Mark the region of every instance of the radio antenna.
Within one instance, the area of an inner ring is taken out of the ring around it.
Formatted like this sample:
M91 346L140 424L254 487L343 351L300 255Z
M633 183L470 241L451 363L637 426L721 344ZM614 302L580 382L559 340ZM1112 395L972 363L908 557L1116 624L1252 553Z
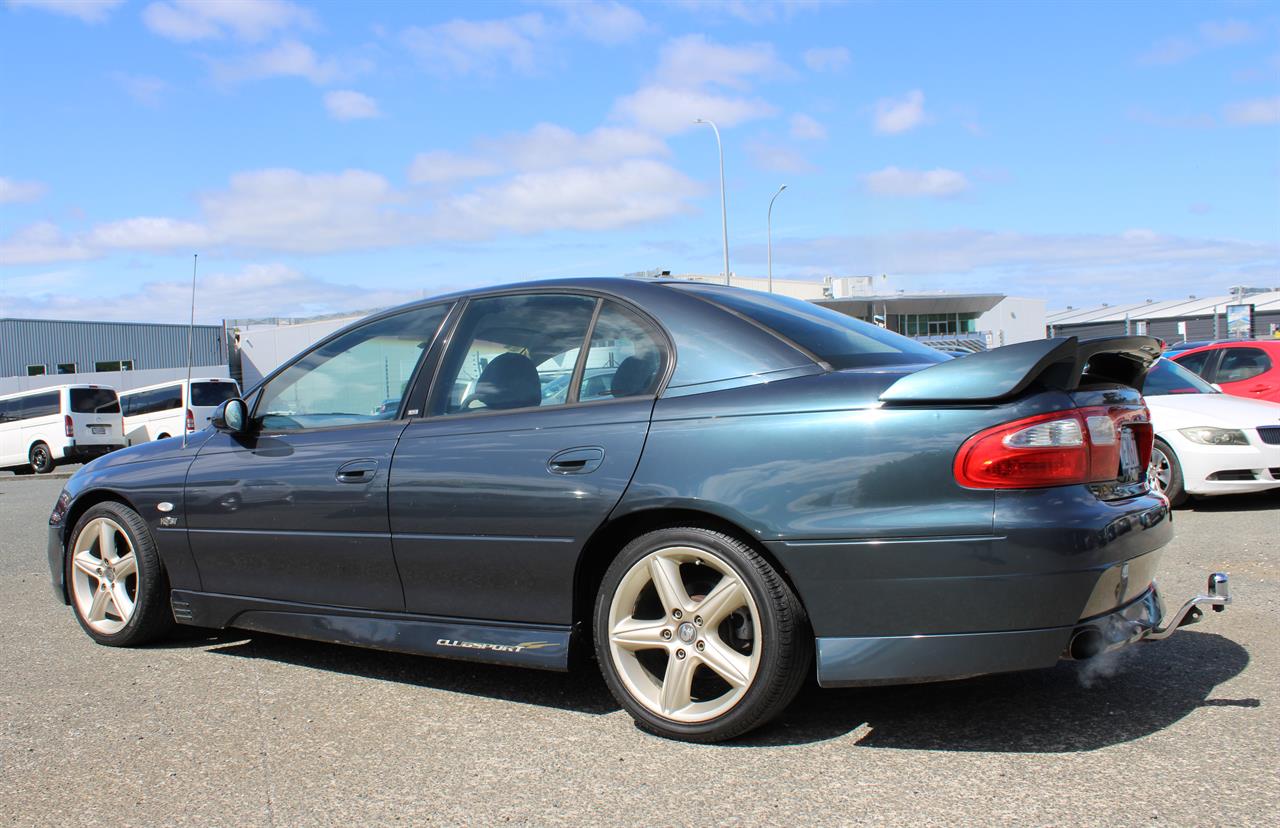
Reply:
M194 322L197 268L198 264L198 253L194 253L193 260L190 317L188 333L187 364L187 376L184 388L184 409L182 425L183 441L183 448L186 449L188 432L186 421L186 412L190 411L191 379L192 375L193 355Z

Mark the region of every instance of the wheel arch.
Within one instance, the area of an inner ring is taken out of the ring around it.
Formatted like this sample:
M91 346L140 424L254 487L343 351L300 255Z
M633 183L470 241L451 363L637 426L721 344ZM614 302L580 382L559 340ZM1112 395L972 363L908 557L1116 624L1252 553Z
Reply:
M599 527L588 540L579 556L574 578L573 624L586 653L591 651L593 609L597 591L610 564L630 541L648 532L670 527L695 527L723 533L751 546L780 574L803 605L804 600L787 570L768 548L739 523L708 511L690 506L668 507L647 508L612 517Z
M59 577L64 603L71 603L65 574L67 557L72 534L81 517L92 507L104 502L117 502L137 511L136 506L124 495L112 489L94 489L82 493L71 503L63 520L62 547L62 566L59 571Z

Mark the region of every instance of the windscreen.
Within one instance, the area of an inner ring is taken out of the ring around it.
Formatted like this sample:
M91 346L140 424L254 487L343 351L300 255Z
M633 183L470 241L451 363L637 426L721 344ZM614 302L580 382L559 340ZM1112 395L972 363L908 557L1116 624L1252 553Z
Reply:
M1168 359L1164 358L1158 360L1148 372L1143 387L1143 395L1150 396L1185 394L1218 393L1212 386L1195 373Z
M73 413L88 413L111 414L120 413L120 407L117 395L113 389L105 388L71 388L70 393L70 408Z
M191 390L191 405L197 407L214 407L229 399L235 398L238 394L238 387L233 382L221 382L217 383L205 382L192 383Z
M681 284L674 286L695 293L712 302L744 316L804 348L836 369L943 362L949 358L934 349L905 337L819 305L785 296L691 284Z

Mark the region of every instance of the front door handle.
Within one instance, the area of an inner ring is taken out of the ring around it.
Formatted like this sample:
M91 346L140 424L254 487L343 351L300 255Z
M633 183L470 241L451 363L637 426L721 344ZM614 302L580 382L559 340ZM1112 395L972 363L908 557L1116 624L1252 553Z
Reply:
M376 473L379 461L371 459L363 459L348 462L341 466L335 474L335 479L341 483L364 483L372 480Z
M604 456L604 449L597 447L581 447L564 450L551 457L547 464L548 471L559 474L585 474L595 471L602 463Z

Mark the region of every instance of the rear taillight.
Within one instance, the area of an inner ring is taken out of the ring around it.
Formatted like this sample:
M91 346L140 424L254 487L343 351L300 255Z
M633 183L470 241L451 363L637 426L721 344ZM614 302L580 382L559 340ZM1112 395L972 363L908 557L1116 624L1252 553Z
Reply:
M1153 435L1146 411L1126 408L1090 407L1033 416L990 428L973 435L961 446L954 463L954 476L961 486L980 489L1023 489L1115 480L1121 473L1122 431L1127 429L1133 434L1138 471L1145 470L1150 460Z
M64 420L65 436L69 438L74 438L74 426L72 417L68 414L64 416Z
M185 425L187 432L195 432L195 422L193 412L187 408L185 416Z

